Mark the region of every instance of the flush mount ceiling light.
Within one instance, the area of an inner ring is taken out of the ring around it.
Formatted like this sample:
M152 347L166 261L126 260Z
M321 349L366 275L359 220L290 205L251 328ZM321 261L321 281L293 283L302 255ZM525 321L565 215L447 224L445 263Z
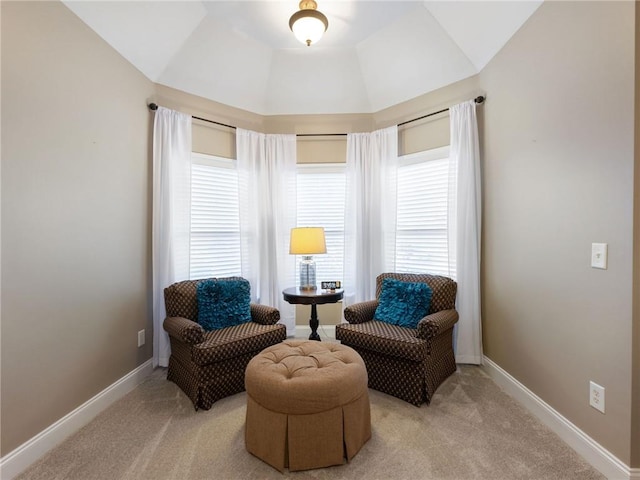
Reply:
M325 15L317 10L317 4L315 0L301 0L299 4L300 10L292 15L289 21L289 26L297 39L308 46L319 41L322 36L328 27L328 21Z

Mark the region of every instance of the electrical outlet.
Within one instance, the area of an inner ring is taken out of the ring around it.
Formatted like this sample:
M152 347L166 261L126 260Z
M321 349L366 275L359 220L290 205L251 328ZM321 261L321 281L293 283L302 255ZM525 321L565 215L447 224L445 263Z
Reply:
M605 413L605 388L597 384L590 380L590 388L589 392L590 406L598 410L603 413Z
M145 329L138 331L137 338L138 336L138 347L140 347L144 345L145 343Z

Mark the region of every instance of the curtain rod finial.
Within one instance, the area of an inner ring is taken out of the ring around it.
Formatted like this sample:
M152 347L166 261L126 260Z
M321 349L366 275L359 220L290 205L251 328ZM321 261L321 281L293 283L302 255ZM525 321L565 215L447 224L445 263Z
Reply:
M479 96L474 99L475 103L480 104L484 102L485 100L485 96Z
M149 109L153 111L156 111L158 109L158 105L155 103L150 103L148 106Z

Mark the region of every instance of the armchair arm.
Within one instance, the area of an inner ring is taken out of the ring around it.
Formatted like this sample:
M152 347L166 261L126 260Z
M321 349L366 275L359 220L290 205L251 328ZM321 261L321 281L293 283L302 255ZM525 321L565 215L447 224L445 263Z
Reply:
M180 317L167 317L163 323L163 327L171 337L188 344L196 344L201 343L204 339L204 330L201 325L186 318Z
M373 320L378 303L378 300L371 300L369 301L360 302L349 306L344 309L344 316L348 323L353 324L358 324Z
M252 321L260 324L267 325L273 325L277 323L280 319L280 314L278 309L267 305L257 304L252 303L250 306L251 310Z
M433 338L453 327L458 320L459 316L457 311L453 308L448 310L444 310L428 315L419 321L417 328L417 337L428 340Z

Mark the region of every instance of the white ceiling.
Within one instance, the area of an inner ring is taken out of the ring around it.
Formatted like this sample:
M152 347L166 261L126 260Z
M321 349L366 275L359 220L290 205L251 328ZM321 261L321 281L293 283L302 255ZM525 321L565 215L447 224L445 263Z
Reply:
M298 1L199 1L74 1L64 0L65 5L152 81L232 106L265 115L375 112L476 74L485 66L538 7L543 1L328 1L318 0L318 9L329 18L329 29L318 43L309 47L298 42L288 27L289 17L298 10Z

